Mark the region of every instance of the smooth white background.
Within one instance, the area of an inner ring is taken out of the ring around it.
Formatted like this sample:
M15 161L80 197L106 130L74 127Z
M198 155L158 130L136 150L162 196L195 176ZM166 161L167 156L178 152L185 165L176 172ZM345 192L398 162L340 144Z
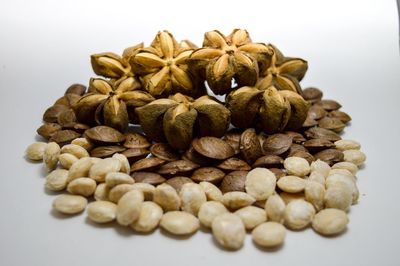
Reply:
M399 166L400 76L398 18L395 0L337 1L172 1L44 1L0 0L0 214L0 266L27 265L282 265L400 265L399 192L400 187ZM343 110L352 115L353 121L343 137L360 141L368 158L365 168L359 174L360 203L352 208L347 232L339 237L323 238L309 229L298 232L289 232L284 246L280 250L266 252L255 247L248 236L243 249L237 252L223 251L214 244L211 235L200 232L187 240L174 239L163 235L159 232L146 236L134 234L128 229L114 226L94 226L82 215L64 219L50 211L54 196L46 193L43 186L45 172L40 164L32 164L24 159L24 149L35 140L35 130L40 125L42 112L62 94L67 86L76 82L86 83L93 74L90 68L89 55L96 52L113 51L119 53L127 46L143 41L148 45L158 30L167 29L174 33L177 39L188 38L201 45L204 32L215 29L228 33L235 27L248 29L254 41L270 42L278 46L286 55L303 57L309 61L309 69L302 86L317 86L324 90L326 98L336 99L344 105Z

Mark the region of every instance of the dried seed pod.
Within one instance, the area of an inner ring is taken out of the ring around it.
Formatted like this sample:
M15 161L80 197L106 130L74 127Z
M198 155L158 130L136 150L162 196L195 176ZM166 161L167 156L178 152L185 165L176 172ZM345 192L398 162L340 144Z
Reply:
M290 106L291 111L289 119L285 128L287 130L296 130L302 127L304 121L305 121L310 104L301 96L300 95L290 91L283 90L278 92L289 101L291 108Z
M169 144L165 143L154 143L156 144L151 145L150 150L151 153L155 156L166 161L170 162L174 161L179 160L179 153L172 148Z
M57 123L62 126L72 124L70 123L74 123L77 121L76 118L74 111L71 109L69 109L62 112L61 112L57 118Z
M151 171L158 168L164 164L165 164L165 161L156 157L148 157L150 158L145 158L135 162L131 167L131 172L142 171Z
M160 175L156 173L148 172L143 172L139 171L131 174L131 176L135 181L137 183L145 183L153 185L158 185L163 183L167 180Z
M158 171L159 174L172 176L177 175L186 175L190 173L199 167L200 166L192 162L184 160L177 160L179 161L175 161L167 163L161 166L159 170Z
M289 136L285 134L275 134L270 136L265 140L263 144L263 148L264 154L269 155L280 155L287 151L291 147L292 143L292 138Z
M257 135L254 129L250 128L244 131L241 136L240 141L240 150L246 162L250 164L254 163L258 158L262 156L262 151L260 143Z
M217 167L225 171L247 171L251 170L251 167L244 161L240 159L233 157L230 158L225 160L217 165Z
M43 137L47 139L48 139L55 133L61 130L62 128L59 124L55 123L45 123L37 129L37 133Z
M203 167L196 169L193 173L191 177L192 180L198 183L201 182L206 181L215 184L219 184L225 175L225 173L217 168L213 167Z
M124 152L126 148L125 148L122 146L102 146L95 148L90 152L90 156L98 158L105 158L113 156L114 154Z
M223 160L233 156L234 155L234 151L232 147L224 141L218 138L214 137L203 137L198 139L194 139L192 142L193 147L195 151L204 156L209 158Z
M106 126L97 126L92 128L85 131L85 136L92 142L100 145L114 143L119 143L124 142L126 138L123 134L116 130L110 127Z
M136 133L131 133L125 134L125 141L123 144L123 146L127 148L144 149L150 147L151 145L144 135L134 132Z
M237 191L244 192L245 190L245 185L246 177L248 173L248 171L233 171L225 176L222 181L220 186L221 192L225 193L233 191Z

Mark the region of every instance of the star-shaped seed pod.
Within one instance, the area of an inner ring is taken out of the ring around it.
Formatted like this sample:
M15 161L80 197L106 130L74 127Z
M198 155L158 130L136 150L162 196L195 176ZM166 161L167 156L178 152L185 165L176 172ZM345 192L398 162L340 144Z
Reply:
M271 48L262 43L253 43L247 31L240 29L235 29L230 35L226 36L216 30L205 33L203 47L194 51L187 60L190 69L206 80L209 86L214 93L220 95L228 93L232 90L232 80L234 79L239 87L244 86L252 86L256 84L259 74L259 70L263 71L269 63L269 59L272 54Z
M194 136L209 136L222 137L228 128L230 123L230 111L225 107L216 99L210 96L203 96L195 100L192 98L178 93L166 99L158 99L142 107L136 109L140 124L146 136L157 142L168 142L170 146L176 149L183 150L189 147Z
M240 128L259 127L266 133L271 134L288 130L296 130L302 127L303 123L306 119L308 110L310 105L302 96L295 92L287 90L277 90L273 85L263 90L253 87L245 86L232 92L227 96L226 105L231 112L231 119L233 125Z
M139 89L140 85L136 79L132 77L129 77L124 79L115 81L111 81L98 78L92 78L90 81L89 92L80 99L75 105L74 110L78 121L91 125L96 124L110 126L120 131L124 131L128 127L129 121L133 122L128 112L130 108L134 110L137 107L142 106L154 100L154 98L149 94Z
M272 45L268 45L273 52L270 62L269 66L262 72L260 72L260 77L256 85L259 89L264 90L273 85L277 90L288 90L296 92L300 94L302 93L299 81L301 81L305 74L308 68L308 62L300 58L285 57L276 47Z
M167 31L162 31L157 34L150 47L145 48L140 50L135 56L131 57L130 62L133 72L140 77L145 90L155 97L164 97L174 93L179 92L192 96L197 97L205 94L205 90L204 83L189 72L186 60L195 48L194 44L187 40L183 41L179 44L171 33Z

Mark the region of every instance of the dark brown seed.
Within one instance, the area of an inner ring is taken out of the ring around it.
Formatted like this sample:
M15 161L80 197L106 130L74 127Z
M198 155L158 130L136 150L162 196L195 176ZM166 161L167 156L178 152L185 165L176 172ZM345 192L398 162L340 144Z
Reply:
M302 126L303 128L307 128L312 127L318 125L318 121L315 120L308 117L307 117Z
M284 161L280 156L274 155L266 155L257 159L253 165L252 164L252 168L262 167L265 168L277 168L281 167Z
M225 173L221 170L217 168L213 167L203 167L194 171L191 177L192 180L198 183L204 181L209 182L215 184L219 184L224 176L225 176Z
M136 161L131 167L131 172L142 171L152 171L158 168L165 163L165 162L166 161L156 157L149 157L151 158L146 158Z
M189 161L202 166L212 165L214 161L213 159L205 157L197 152L196 152L192 146L190 146L188 150L187 149L182 157L182 159Z
M171 176L178 175L187 175L191 173L191 172L196 169L200 166L192 162L185 160L179 160L177 161L170 162L164 165L162 165L158 171L159 174Z
M277 134L276 134L269 136L263 144L263 149L265 154L268 155L280 155L287 151L290 147L292 144L292 140L291 136L284 134L279 134L281 133Z
M75 106L77 102L81 99L81 96L76 94L72 94L70 93L63 96L67 99L68 103L68 106L72 108L73 107Z
M170 185L179 193L183 185L187 183L193 183L195 182L191 179L187 177L179 176L175 176L177 177L173 177L167 180L166 179L166 183Z
M246 177L248 173L248 171L233 171L225 176L222 181L220 186L220 190L224 193L230 192L233 191L239 191L244 192L245 190L245 185Z
M308 152L308 150L302 145L293 143L288 151L288 155L289 155L297 151L301 151Z
M70 87L69 86L65 92L65 94L74 94L82 96L85 92L86 90L86 86L85 86L81 84L72 84Z
M192 145L195 150L202 155L209 158L223 160L233 156L234 154L234 149L227 143L221 139L214 137L201 137L203 138L195 139L192 141Z
M306 140L302 134L298 132L291 131L287 131L283 133L291 137L293 142L296 143L301 143L305 141L306 141Z
M277 179L282 178L280 177L286 176L286 172L283 170L279 168L269 168L270 171L274 173Z
M72 109L68 109L61 113L59 115L57 120L58 124L62 126L67 125L71 123L75 123L76 121L76 117L74 111Z
M238 158L233 157L228 159L227 159L217 165L217 167L223 170L228 171L238 171L240 170L247 171L251 170L251 167L244 161Z
M80 137L82 135L72 130L60 130L62 131L58 131L53 134L52 135L49 140L51 142L55 142L59 144L61 146L68 144L73 140Z
M122 152L122 154L126 156L130 164L132 164L137 161L146 157L151 153L146 149L128 149Z
M43 137L47 139L49 139L53 134L62 129L60 125L56 123L45 123L37 129L37 133Z
M48 108L43 115L43 121L50 123L57 123L58 121L58 116L62 113L70 109L67 106L58 104L56 105L54 105Z
M83 134L87 129L91 129L89 128L91 127L85 124L72 122L73 123L70 123L63 125L63 129L69 129L77 132L81 134Z
M56 105L64 105L64 106L69 108L70 106L69 101L65 95L61 97L55 101L53 105L55 106Z
M298 157L306 159L310 165L315 159L314 156L308 152L302 151L296 151L288 155L288 157Z
M329 117L325 117L318 121L318 123L319 127L331 130L337 133L340 133L345 127L345 125L340 119L336 118Z
M332 166L335 163L343 161L344 157L344 153L336 149L327 149L325 150L324 150L315 154L314 155L315 160L319 159L326 162L327 163Z
M165 143L154 143L150 148L150 152L155 156L166 161L170 161L168 162L179 160L180 158L180 156L178 152L172 148L169 144Z
M147 140L145 136L141 134L134 132L136 133L129 133L125 134L125 138L126 137L124 144L122 145L127 148L135 148L133 149L147 148L151 146L151 143Z
M309 139L311 140L307 140L303 145L312 153L315 153L325 149L334 147L334 145L331 141L324 139Z
M240 143L240 150L243 157L245 161L249 164L253 164L257 159L263 155L262 150L262 148L258 137L256 133L255 129L249 128L244 131L241 136Z
M122 146L100 146L102 147L93 148L95 149L91 150L90 154L92 157L103 158L111 157L113 154L122 152L127 148L125 148Z
M332 111L328 113L328 117L336 118L340 120L344 123L347 123L351 121L353 119L346 113L341 111L335 110L336 111Z
M156 173L150 172L135 172L131 174L131 176L135 181L137 183L147 183L153 185L158 185L163 183L167 180L165 178L160 175Z
M327 111L319 105L314 104L314 105L311 106L308 111L307 118L311 119L318 120L326 116L327 115Z
M330 141L334 142L341 139L341 137L336 133L331 130L326 129L318 127L313 127L305 131L305 136L310 139L317 138L321 138L326 139Z
M240 153L240 141L231 140L227 139L228 140L224 140L234 149L235 156L236 155Z
M323 95L323 92L317 88L313 87L309 87L304 89L302 95L304 99L309 101L312 102L318 101L322 99Z
M106 126L97 126L92 128L85 131L85 135L88 139L94 143L98 144L111 143L120 143L124 141L125 140L125 136L123 134L116 130L110 127Z
M241 135L243 131L243 130L235 128L231 129L225 134L223 138L225 141L229 140L233 141L240 142Z
M333 100L322 100L316 103L316 104L320 106L324 109L328 111L337 110L341 108L342 106L337 101Z

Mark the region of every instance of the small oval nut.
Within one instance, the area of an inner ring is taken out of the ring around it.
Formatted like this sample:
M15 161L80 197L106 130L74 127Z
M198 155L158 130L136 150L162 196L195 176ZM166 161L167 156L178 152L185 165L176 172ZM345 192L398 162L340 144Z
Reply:
M289 175L290 176L285 176L280 178L277 183L278 187L283 191L290 193L296 193L304 191L304 189L306 184L306 180L297 176Z
M234 191L230 192L228 192L224 194L221 200L222 203L229 209L233 211L251 205L256 201L255 198L248 194L244 192Z
M252 238L254 242L260 246L268 248L279 246L284 242L286 235L286 231L285 227L281 224L276 222L266 222L257 226L252 232Z
M283 200L278 194L275 194L270 196L267 200L265 204L265 209L268 219L268 220L280 223L284 223L284 214L286 206L285 202Z
M131 176L125 173L117 172L110 172L106 174L105 178L105 182L107 186L111 188L116 186L120 184L133 184L135 181Z
M310 181L316 182L321 184L321 185L325 186L325 181L326 177L320 172L316 171L312 171L309 176L307 180Z
M246 234L245 226L242 221L237 215L230 213L224 213L219 215L213 220L212 225L212 232L214 237L219 244L226 249L237 250L243 246Z
M206 195L203 189L199 184L193 183L187 183L182 186L182 187L179 193L179 196L181 200L181 209L186 212L193 214L193 215L197 216L198 213L201 205L207 201Z
M153 201L159 205L163 208L164 212L172 211L176 211L180 209L181 203L181 202L180 198L175 189L171 186L165 183L162 184L157 186L154 192L153 199Z
M46 180L45 187L50 190L53 191L60 191L65 189L67 185L68 173L68 171L64 169L55 169L57 170L53 170L51 173L47 175Z
M89 177L98 182L103 182L105 181L105 177L107 173L114 172L119 172L121 168L121 164L120 161L114 158L107 158L95 163L94 163L89 172Z
M291 229L295 230L299 230L304 228L308 226L312 220L315 214L315 210L312 204L304 200L295 200L290 202L289 202L286 207L284 217L286 226Z
M242 208L234 212L234 214L238 215L241 219L244 225L247 230L251 230L260 224L266 222L267 218L266 211L263 209L253 206L248 206L243 208Z
M65 154L66 153L71 154L78 158L79 159L84 157L88 157L90 156L87 150L84 148L78 145L74 144L67 144L69 145L64 145L61 149L61 154Z
M338 174L347 176L354 180L354 182L356 182L356 178L349 170L345 169L331 169L331 171L329 173L328 177L335 174Z
M75 179L77 178L84 177L88 177L90 168L92 167L93 163L93 162L90 157L85 157L78 160L72 164L69 170L68 180L66 181L70 182Z
M120 225L127 226L131 224L136 221L139 217L144 199L144 197L143 193L139 190L132 190L124 194L118 202L117 207L117 221Z
M358 167L354 163L346 162L341 162L334 164L332 167L332 169L345 169L351 172L354 177L356 175L358 171Z
M155 203L150 201L142 202L142 206L139 217L135 222L133 222L130 226L133 230L137 232L146 233L150 232L155 229L158 225L163 215L163 211L161 207Z
M222 199L222 195L223 195L221 191L218 187L213 184L209 182L203 181L204 182L200 182L199 184L203 189L206 195L208 201L219 201Z
M78 145L82 147L86 150L89 151L93 149L94 148L93 144L89 142L86 138L77 138L73 140L72 139L71 144L73 144Z
M305 189L305 199L312 204L317 211L323 209L324 205L325 187L319 183L317 182L312 181L308 181L306 184Z
M212 223L215 217L223 213L225 213L229 212L223 204L217 201L209 201L204 203L203 203L200 208L198 214L198 219L200 220L201 224L205 226L206 227L211 228Z
M110 190L108 194L108 198L111 202L115 203L118 203L121 197L128 192L134 189L133 185L131 184L121 184L116 186L111 189Z
M327 236L339 234L345 230L349 220L346 213L342 210L329 208L323 210L316 214L312 222L312 228L317 232L322 235L327 235Z
M55 169L57 165L58 161L58 157L60 153L60 147L57 143L53 142L51 142L46 145L43 156L43 160L49 172Z
M195 233L199 228L200 224L198 219L193 215L189 213L181 211L171 211L164 214L161 219L160 224L161 227L168 232L174 235L189 235Z
M325 186L328 188L337 184L340 183L348 187L352 194L352 203L356 203L359 197L359 191L356 184L355 179L354 177L346 175L338 174L334 174L327 177Z
M365 161L366 159L366 155L362 152L358 150L345 150L344 152L343 150L344 157L344 161L352 163L358 166L362 165Z
M325 162L319 159L311 163L311 172L318 172L322 174L325 178L327 177L331 168L328 163Z
M62 194L62 195L57 196L53 202L53 208L58 211L64 214L76 214L82 212L86 207L87 203L87 199L83 196L75 195Z
M335 184L328 187L327 188L324 199L324 203L326 208L331 208L340 209L346 211L348 210L352 203L353 196L352 195L352 191L348 186L343 183L339 182Z
M26 150L26 157L30 160L36 161L40 161L43 160L44 152L46 148L47 144L48 143L42 142L37 142L28 146Z
M98 184L94 193L94 197L96 201L108 201L110 189L105 183L102 183Z
M155 186L147 183L135 183L131 185L133 189L137 189L143 192L145 201L151 201L153 200L153 196L155 191Z
M81 177L83 178L79 178L75 179L68 184L67 189L68 192L75 195L80 195L86 197L90 196L91 195L95 192L96 188L96 182L93 180L89 178Z
M357 142L353 140L339 140L335 142L334 141L335 147L335 148L342 151L349 150L359 150L361 147L360 143Z
M87 209L87 213L90 220L97 223L106 223L111 222L116 219L117 205L111 202L107 201L96 201L88 204Z
M120 172L122 172L128 174L130 173L130 165L128 160L126 156L122 154L117 153L113 155L112 158L119 160L121 164Z
M298 193L294 193L280 192L279 195L285 203L286 205L290 202L296 200L305 200L305 197L304 192Z
M303 158L299 157L289 157L285 159L284 163L284 167L287 171L289 175L293 175L301 177L308 175L310 172L310 166L307 160Z
M77 161L78 161L78 158L73 155L68 153L64 153L59 155L59 161L62 167L66 169L70 169L73 164Z
M265 168L255 168L248 173L246 177L245 188L246 192L257 200L265 200L271 195L272 195L275 190L276 184L276 178L273 172Z

